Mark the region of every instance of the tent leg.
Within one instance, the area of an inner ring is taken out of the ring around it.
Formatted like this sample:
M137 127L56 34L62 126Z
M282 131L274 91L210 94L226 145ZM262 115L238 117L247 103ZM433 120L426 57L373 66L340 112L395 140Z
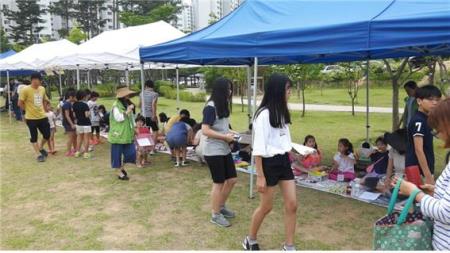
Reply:
M181 109L180 108L179 102L180 104L179 97L179 69L177 65L176 70L176 90L177 96L176 98L177 112Z
M249 66L247 66L247 83L248 89L247 93L248 107L248 117L249 125L251 124L252 118L251 98L251 67Z
M10 83L9 70L7 70L6 73L7 80L7 84L6 84L8 95L7 93L8 99L8 108L9 122L11 125L12 121L12 113L11 111L12 107L10 90L11 88Z
M79 65L77 64L76 74L77 78L77 90L80 90L80 76Z
M62 79L60 71L59 73L59 82L60 96L63 97L64 97L62 87Z
M366 142L369 142L369 131L370 127L369 122L369 66L370 60L367 60L366 67Z
M256 56L254 59L254 70L253 75L254 73L253 92L253 112L256 112L257 89L257 85L258 65L258 59ZM254 178L253 171L255 171L256 172L254 156L252 154L251 161L251 166L250 181L249 198L253 198L254 197L253 190ZM252 147L254 143L254 129L252 126Z
M125 78L126 86L129 87L129 72L127 67L125 70Z
M91 89L90 76L90 70L87 70L87 80L88 88Z
M144 84L145 80L144 79L144 62L141 62L140 76L141 80L141 113L143 116L144 108L144 95L143 97L144 87L145 89Z

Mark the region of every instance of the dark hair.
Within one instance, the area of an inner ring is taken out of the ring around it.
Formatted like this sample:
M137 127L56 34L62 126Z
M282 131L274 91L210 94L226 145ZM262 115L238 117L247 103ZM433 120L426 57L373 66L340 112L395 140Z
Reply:
M428 123L431 128L436 129L436 130L441 132L441 134L445 136L446 139L444 140L445 144L444 148L450 148L450 98L446 98L437 104L437 105L430 113L428 117Z
M387 143L385 139L384 140L384 136L380 136L376 139L375 144L378 144L376 143L381 142L385 145L387 145Z
M31 84L30 80L25 80L24 79L23 84L27 85Z
M106 112L106 109L104 105L99 105L98 108L98 110L104 110L102 111Z
M339 139L338 143L342 144L343 146L347 148L346 155L350 155L348 154L353 153L353 144L346 138L343 138Z
M201 129L202 125L203 124L195 124L192 129L195 135L195 133L196 133Z
M99 97L99 93L95 92L97 91L93 91L89 94L91 94L91 98L94 98L92 97L97 98Z
M215 80L212 90L211 98L207 101L213 101L219 119L226 118L230 116L230 97L233 95L228 95L232 89L232 82L228 79L222 77Z
M309 135L305 136L305 137L303 145L307 145L306 144L309 139L314 139L315 142L315 137L311 135ZM314 148L317 150L318 150L318 146L316 141L315 144Z
M162 111L159 115L160 122L165 123L166 121L167 123L169 119L167 115L163 112Z
M411 80L412 81L408 81L402 86L406 89L407 88L412 89L416 89L418 87L416 82Z
M91 95L91 91L89 89L85 89L84 91L86 94L87 95Z
M38 80L42 81L42 77L40 73L32 73L31 76L30 80L36 79L40 79Z
M288 108L286 98L286 84L291 84L291 81L286 75L282 74L274 73L269 77L268 81L265 86L265 91L264 96L260 105L255 115L255 119L260 114L262 110L267 109L269 110L269 114L270 122L271 126L275 128L282 128L286 124L290 124L291 122L290 114Z
M76 94L76 97L78 101L80 101L84 99L87 95L85 90L78 90Z
M76 97L77 93L75 89L73 88L68 88L65 93L65 99L68 99L70 97Z
M154 88L154 82L153 81L149 79L150 80L145 81L145 87L152 88Z
M442 94L440 90L440 89L433 85L427 85L425 86L419 87L416 91L415 97L421 99L427 99L435 97L436 98L441 98Z
M363 142L362 144L362 148L364 148L369 149L370 147L370 143L366 142Z
M190 112L186 109L182 109L181 111L180 109L179 115L181 116L182 115L186 115L188 119L189 117L190 119Z
M141 115L139 113L136 117L135 122L137 123L139 121L143 122L144 124L146 120L144 119L146 118Z

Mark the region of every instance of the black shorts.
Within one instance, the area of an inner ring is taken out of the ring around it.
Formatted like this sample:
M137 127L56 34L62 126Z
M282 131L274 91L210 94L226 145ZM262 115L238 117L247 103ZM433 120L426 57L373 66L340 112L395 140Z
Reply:
M273 157L269 158L262 158L263 171L266 181L267 186L276 186L280 180L294 180L294 176L289 158L287 153L283 155L277 155Z
M30 142L32 143L36 143L38 139L38 130L43 135L43 139L47 140L49 139L51 134L50 129L50 125L47 117L42 119L35 120L31 120L27 119L26 123L29 129L30 135Z
M92 128L91 132L94 133L94 132L98 134L100 133L100 126L91 126L91 130Z
M151 128L153 132L159 131L158 123L152 120L152 118L148 117L145 118L146 122L145 122L147 127Z
M214 183L222 184L223 183L227 180L231 178L236 178L237 176L235 165L232 157L230 152L230 154L229 154L225 156L204 156L206 163L207 163L211 173L211 177L212 177Z

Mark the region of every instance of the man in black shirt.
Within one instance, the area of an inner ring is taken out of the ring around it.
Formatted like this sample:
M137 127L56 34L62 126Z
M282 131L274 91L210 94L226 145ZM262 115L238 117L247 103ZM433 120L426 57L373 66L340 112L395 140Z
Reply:
M435 107L440 100L442 95L439 89L432 85L426 85L416 90L416 96L419 107L418 111L412 118L408 126L408 138L405 162L405 167L414 166L419 166L421 173L425 178L425 184L434 184L434 164L435 162L433 146L433 135L427 121L429 112Z

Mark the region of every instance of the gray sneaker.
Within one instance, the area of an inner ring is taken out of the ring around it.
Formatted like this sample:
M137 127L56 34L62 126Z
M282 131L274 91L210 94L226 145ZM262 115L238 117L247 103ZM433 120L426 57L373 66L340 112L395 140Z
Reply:
M214 214L211 219L210 222L222 227L227 227L231 226L230 222L225 218L223 214L219 213L221 214Z
M221 208L220 213L226 218L234 218L235 216L235 212L232 211L226 208L228 207L225 206Z
M295 246L287 246L284 244L282 248L282 251L296 251L296 250Z

